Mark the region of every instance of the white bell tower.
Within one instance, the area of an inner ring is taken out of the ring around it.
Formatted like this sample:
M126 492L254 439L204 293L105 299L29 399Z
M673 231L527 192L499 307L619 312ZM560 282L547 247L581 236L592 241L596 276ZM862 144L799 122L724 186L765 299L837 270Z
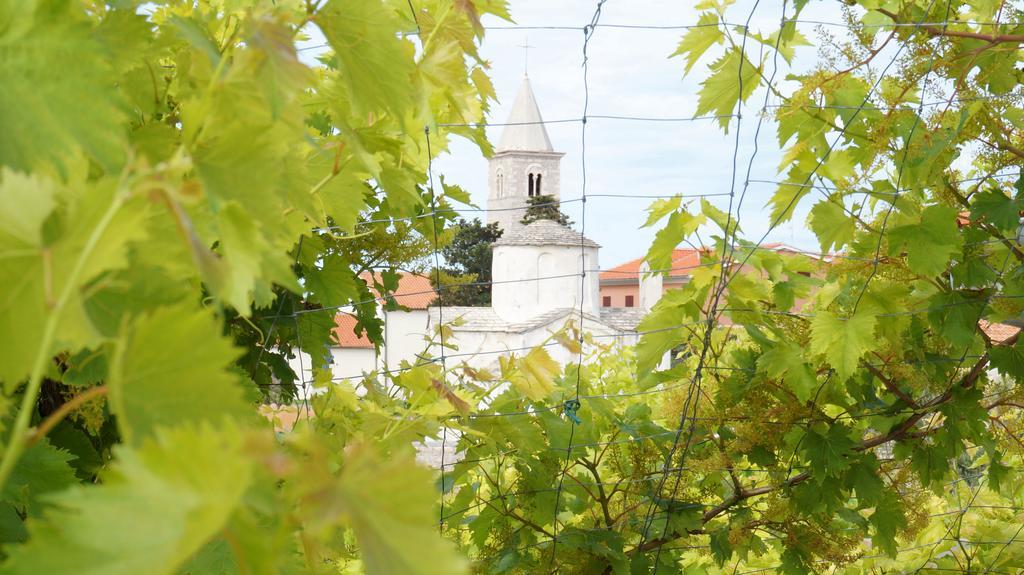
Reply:
M560 161L564 154L553 150L537 103L528 78L525 75L495 153L489 163L489 190L487 223L497 222L506 233L520 226L529 196L552 195L556 200L560 198Z

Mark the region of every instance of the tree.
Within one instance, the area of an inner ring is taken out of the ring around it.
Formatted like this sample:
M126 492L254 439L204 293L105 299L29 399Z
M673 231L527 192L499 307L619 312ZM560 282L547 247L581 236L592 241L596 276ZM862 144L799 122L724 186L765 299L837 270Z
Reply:
M396 287L394 270L437 248L464 193L427 180L428 165L458 135L490 151L482 128L448 126L482 124L494 95L478 50L486 14L508 18L503 2L405 0L244 2L29 2L0 3L0 84L0 261L0 427L4 428L0 480L2 573L321 573L363 568L367 573L465 573L466 561L437 535L431 472L414 464L412 441L438 430L438 421L462 409L457 394L414 384L439 377L433 365L407 371L386 385L407 391L357 396L354 383L336 382L316 398L297 398L295 380L312 378L323 388L331 381L325 358L337 309L352 307L371 340L380 342L377 297L358 273L375 268L384 294ZM305 415L282 441L260 406L266 398L301 403ZM301 57L296 43L310 34L328 43L316 60ZM429 39L414 32L429 25Z
M541 389L519 376L544 366L539 357L502 363L502 380L513 382L471 421L461 443L467 463L451 470L452 495L445 504L451 536L479 554L480 571L587 573L810 573L1016 572L1024 568L1021 534L1022 352L1019 330L989 323L1019 317L1024 309L1024 255L1018 233L1024 198L1024 112L1020 104L1020 7L1005 2L888 2L849 2L843 18L852 28L825 28L818 62L792 62L799 46L810 43L796 28L806 2L787 3L780 29L754 32L730 23L749 21L745 8L717 2L701 2L699 25L687 31L676 52L689 72L708 59L695 115L716 117L723 130L737 130L741 110L746 134L753 133L751 107L766 109L783 149L782 182L767 206L772 229L791 217L799 203L812 203L808 224L831 261L759 248L764 237L743 238L737 216L706 200L689 209L679 197L654 202L646 225L659 227L646 261L662 270L673 249L703 226L714 230L715 242L688 283L660 301L642 323L636 353L585 342L583 367L572 364ZM665 353L683 347L687 358L667 370L657 370ZM739 203L754 191L740 172L734 194ZM580 352L575 336L552 337L573 353Z
M567 215L560 211L560 203L551 195L530 196L527 200L527 207L521 222L524 226L539 220L552 220L564 226L571 226L573 223Z
M452 226L453 236L441 251L445 264L442 268L441 285L436 285L437 281L431 278L439 292L439 304L447 306L489 306L491 301L492 244L501 237L502 231L496 223L484 225L477 217L470 221L461 219Z

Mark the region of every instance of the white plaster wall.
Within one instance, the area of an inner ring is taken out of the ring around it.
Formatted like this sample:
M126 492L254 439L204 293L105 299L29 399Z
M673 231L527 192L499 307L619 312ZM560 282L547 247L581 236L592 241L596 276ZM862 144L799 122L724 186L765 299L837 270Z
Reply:
M332 369L333 377L337 379L358 377L365 373L373 371L377 368L377 359L375 350L371 348L341 348L335 347L331 349L332 359Z
M378 364L382 369L393 370L399 368L403 360L413 364L422 362L415 355L427 352L427 342L423 339L430 334L429 318L427 310L415 309L407 311L393 311L385 313L385 344L382 348Z
M523 321L552 309L565 308L580 309L581 278L578 274L598 268L598 249L591 247L584 248L585 257L581 262L579 246L533 246L499 245L494 247L494 258L492 296L492 304L496 313L507 322ZM598 273L590 272L584 277L583 302L583 311L596 315L599 310L599 288Z

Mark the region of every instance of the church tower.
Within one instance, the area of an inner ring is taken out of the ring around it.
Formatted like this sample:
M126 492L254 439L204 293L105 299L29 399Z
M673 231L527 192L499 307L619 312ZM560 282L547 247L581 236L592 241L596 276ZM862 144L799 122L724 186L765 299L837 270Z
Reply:
M489 163L489 190L487 223L497 222L500 228L507 233L520 226L520 221L524 216L528 198L543 195L553 196L556 200L560 198L560 160L564 154L553 150L537 103L528 78L524 77L495 152Z

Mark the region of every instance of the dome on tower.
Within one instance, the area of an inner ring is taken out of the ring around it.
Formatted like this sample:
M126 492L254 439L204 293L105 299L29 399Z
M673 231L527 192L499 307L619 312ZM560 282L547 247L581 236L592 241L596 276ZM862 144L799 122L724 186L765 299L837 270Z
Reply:
M553 220L541 219L524 226L520 226L505 234L494 243L495 247L504 246L559 246L599 248L598 244L579 233Z

